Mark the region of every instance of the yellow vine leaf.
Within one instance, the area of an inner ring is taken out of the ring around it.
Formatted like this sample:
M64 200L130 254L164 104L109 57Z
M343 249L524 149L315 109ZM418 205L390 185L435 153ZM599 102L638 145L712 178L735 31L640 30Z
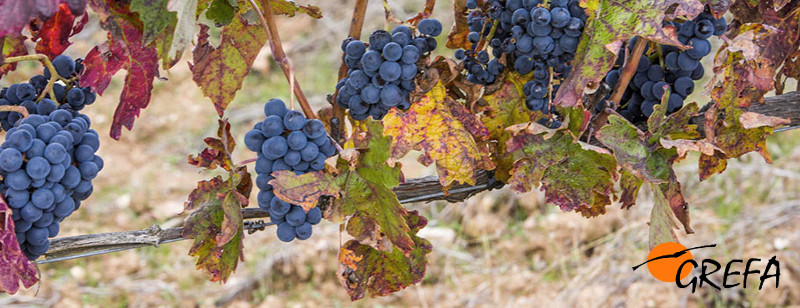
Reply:
M384 119L384 135L392 137L390 163L396 162L412 150L420 150L425 152L418 160L427 166L435 161L441 185L446 189L456 182L475 185L477 170L490 170L494 169L486 142L489 136L489 131L469 109L446 95L446 89L440 81L405 113L393 108Z

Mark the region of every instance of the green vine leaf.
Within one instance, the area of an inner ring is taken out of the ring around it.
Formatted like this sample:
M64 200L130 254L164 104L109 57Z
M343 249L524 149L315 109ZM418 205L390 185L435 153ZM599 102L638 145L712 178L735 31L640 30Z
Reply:
M349 219L345 230L360 243L382 251L391 251L392 247L386 244L392 244L404 253L409 253L415 249L415 243L408 233L410 229L405 218L408 213L398 200L392 189L400 183L400 165L390 166L386 162L389 157L391 140L383 135L383 128L380 122L368 120L356 128L351 139L357 144L358 149L349 149L340 155L338 162L340 173L335 176L318 172L298 176L291 172L273 172L274 179L269 183L273 185L275 195L286 202L301 204L306 208L314 207L322 195L336 197L326 211L325 217L337 222ZM350 157L351 161L346 160L341 156Z
M509 128L513 137L507 142L507 150L517 159L511 172L511 177L508 183L515 191L524 192L541 185L541 189L545 191L546 201L557 205L564 211L577 211L588 217L596 216L605 213L605 206L610 205L614 182L618 177L616 160L610 153L603 149L580 142L566 129L550 130L536 123L530 123Z
M640 178L652 183L663 183L669 175L671 168L671 164L669 158L661 155L657 151L653 151L653 147L647 143L645 133L640 131L625 119L617 115L610 115L608 118L609 123L601 128L595 135L595 136L601 143L612 151L620 166Z
M144 45L149 45L159 34L170 26L174 26L177 21L177 13L169 11L167 7L169 0L132 0L130 6L132 11L137 12L143 25L143 35Z
M349 241L340 248L339 261L340 265L339 278L353 301L369 296L384 296L401 290L409 286L420 282L424 277L428 261L427 256L432 250L431 242L417 236L417 232L427 225L427 220L415 211L410 211L404 218L409 224L408 236L414 241L414 249L406 253L400 250L387 251L377 250L370 246L362 244L354 240Z
M648 245L650 249L662 243L669 242L679 242L675 231L678 227L673 219L673 215L664 194L656 185L653 185L654 197L654 204L651 213L649 228L649 241Z

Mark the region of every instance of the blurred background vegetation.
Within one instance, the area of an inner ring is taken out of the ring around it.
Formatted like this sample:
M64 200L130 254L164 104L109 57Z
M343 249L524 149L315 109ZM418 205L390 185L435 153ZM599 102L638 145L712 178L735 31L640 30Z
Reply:
M800 303L800 149L800 131L789 131L770 137L769 146L775 162L769 165L757 154L730 162L726 173L698 182L696 155L675 166L690 208L695 235L678 234L686 247L716 243L718 248L695 252L695 258L712 258L721 261L776 256L781 263L780 288L769 285L759 292L755 276L747 289L737 288L719 291L707 287L694 293L654 279L645 269L633 272L630 267L643 261L647 254L648 224L652 202L650 191L643 189L639 204L627 211L609 205L607 214L591 220L544 203L542 193L515 194L506 189L484 193L462 203L411 204L410 208L420 210L431 222L419 233L434 244L426 277L422 283L386 297L351 303L336 277L338 247L341 241L338 226L324 222L316 227L312 239L288 244L278 241L272 229L245 236L245 259L226 285L211 282L194 267L194 259L188 256L189 241L39 266L43 282L15 296L0 296L0 306L117 307L182 306L408 306L424 307L435 306L788 306ZM60 236L141 229L159 223L163 228L177 225L182 219L183 202L197 181L213 176L187 164L185 156L203 149L202 139L216 132L216 112L192 81L188 67L189 53L173 70L160 72L164 80L157 81L150 106L142 112L132 132L124 131L120 142L108 138L109 125L121 90L121 72L98 102L86 110L102 137L100 153L107 165L95 181L95 192L82 208L64 222ZM302 16L278 21L287 52L295 66L297 77L316 109L326 105L325 96L333 90L340 57L339 46L349 27L352 0L334 0L311 3L321 7L325 16L321 21ZM240 142L245 132L262 117L262 103L271 98L288 98L288 85L265 47L227 113L240 140L236 159L252 157ZM105 38L95 18L65 53L80 58ZM394 13L401 18L410 17L422 8L423 0L390 1ZM383 13L380 1L371 1L364 33L383 27ZM3 78L0 85L19 82L42 70L32 63ZM418 165L410 154L403 166L407 178L435 174L434 170ZM450 1L440 1L433 15L447 25L452 22ZM697 94L692 98L702 104L708 101L707 95ZM438 54L450 53L440 48Z

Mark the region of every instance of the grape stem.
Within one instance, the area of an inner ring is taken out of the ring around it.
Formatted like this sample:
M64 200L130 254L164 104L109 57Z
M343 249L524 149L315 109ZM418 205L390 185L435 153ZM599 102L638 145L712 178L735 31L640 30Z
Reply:
M19 113L24 117L22 118L27 118L29 115L27 108L23 106L13 106L8 105L4 106L0 106L0 112L15 112Z
M248 159L241 161L235 164L238 166L241 166L252 163L257 161L257 158L252 158Z
M63 78L59 76L50 60L46 55L40 54L35 54L31 55L19 56L6 58L1 62L4 64L8 63L12 63L24 61L38 61L42 62L45 67L51 72L51 76L45 88L36 100L38 102L42 100L48 93L53 100L57 99L56 98L53 88L54 83L60 80L66 84L69 84L73 79L69 79Z
M306 118L313 119L317 118L301 88L294 76L294 71L290 61L283 49L277 26L275 21L270 2L269 0L262 0L262 4L264 9L263 13L254 0L247 0L257 14L262 26L267 34L273 60L279 64L292 89L292 91L296 97Z
M400 24L404 23L396 17L392 12L389 6L388 0L382 0L385 14L384 30L389 31L390 29L390 22L395 22L399 24Z
M333 110L330 122L331 132L330 136L337 142L334 143L339 144L341 138L345 136L344 130L345 128L344 122L345 114L345 109L337 104L338 89L337 89L330 100ZM354 9L348 36L358 39L361 37L361 33L369 0L355 0ZM348 69L343 55L341 64L340 66L337 81L344 79L346 77Z

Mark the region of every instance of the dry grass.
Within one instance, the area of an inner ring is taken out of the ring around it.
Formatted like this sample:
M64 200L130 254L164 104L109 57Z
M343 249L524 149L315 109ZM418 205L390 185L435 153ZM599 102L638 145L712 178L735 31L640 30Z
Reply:
M336 279L338 245L340 241L338 226L326 222L318 226L311 240L286 244L278 242L271 230L246 236L244 262L226 285L208 282L194 267L186 242L40 266L42 283L13 297L0 297L0 306L158 306L338 306L620 306L784 306L800 304L800 227L796 224L800 215L800 132L787 132L771 138L770 149L776 162L770 166L754 154L732 162L726 173L701 183L697 179L696 156L676 166L692 211L694 235L679 234L687 247L717 242L718 248L695 252L695 257L721 260L755 257L765 259L775 255L781 262L781 288L766 287L761 292L752 286L718 292L707 288L694 294L654 279L643 269L632 273L630 266L640 263L647 253L647 224L652 203L648 190L640 196L641 202L629 211L610 206L606 215L590 220L545 204L541 192L517 195L506 190L485 193L461 204L413 204L411 208L421 210L431 222L421 233L435 245L424 282L387 297L351 303ZM132 132L124 131L121 142L103 138L100 152L107 166L96 181L95 195L62 226L62 236L143 228L155 223L173 224L181 211L183 200L197 181L212 176L184 163L186 155L202 149L202 138L215 132L215 111L191 80L185 62L163 75L170 80L157 82L151 106L143 111ZM324 106L324 96L334 87L339 38L346 32L350 11L347 1L322 1L326 18L316 22L303 17L280 22L288 51L297 67L297 76L316 106ZM263 53L228 112L239 137L260 117L260 104L271 97L288 97L284 78ZM106 136L121 86L117 78L103 97L87 111L94 121L93 126ZM103 38L102 34L82 36L68 53L78 57ZM367 29L382 27L380 5L372 3ZM401 17L421 7L422 1L416 0L392 7ZM433 174L431 168L411 167L404 171L408 177ZM440 0L437 16L446 20L447 3ZM13 81L27 79L22 71L6 78ZM240 151L237 158L247 158L247 152Z

